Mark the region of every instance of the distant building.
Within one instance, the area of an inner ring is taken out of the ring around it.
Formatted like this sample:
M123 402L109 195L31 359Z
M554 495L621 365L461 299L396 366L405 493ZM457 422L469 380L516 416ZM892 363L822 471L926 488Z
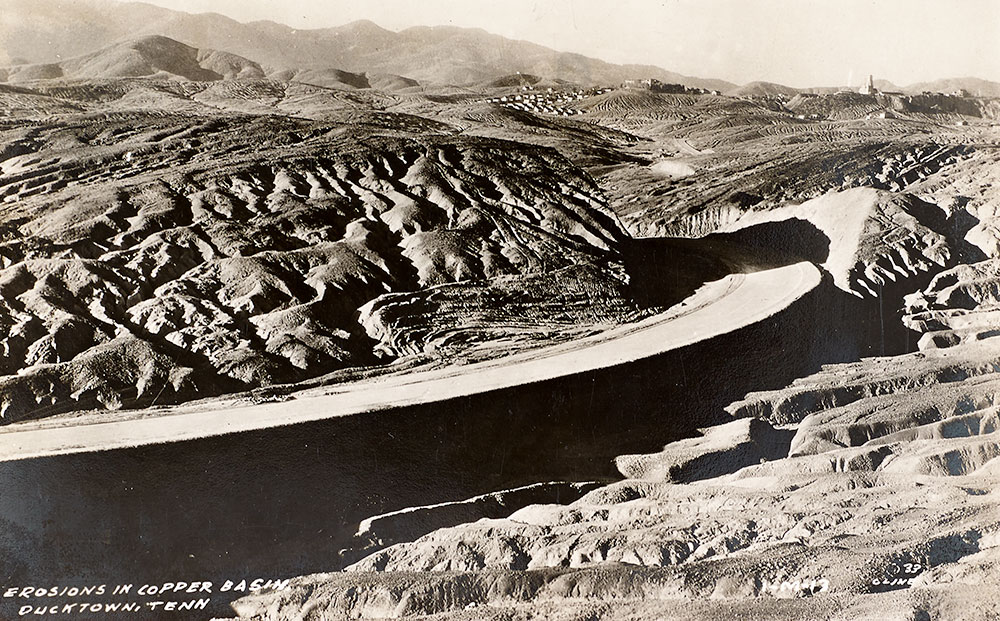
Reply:
M870 73L868 81L859 91L860 94L867 95L874 95L878 93L878 92L874 85L873 81L873 77Z
M866 115L866 119L893 119L897 117L891 110L885 109L883 110Z
M682 94L690 91L683 84L672 84L664 83L656 79L647 78L640 80L626 80L621 86L626 89L632 89L647 90L659 93L667 93Z

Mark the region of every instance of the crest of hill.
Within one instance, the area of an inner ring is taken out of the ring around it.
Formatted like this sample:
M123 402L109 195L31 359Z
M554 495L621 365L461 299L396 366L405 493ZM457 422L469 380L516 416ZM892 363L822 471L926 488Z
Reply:
M449 27L417 27L394 33L365 20L333 28L299 30L271 22L241 23L221 15L209 13L194 15L138 3L115 3L104 0L78 0L67 11L60 11L53 1L5 0L3 22L0 26L0 57L22 57L34 63L49 63L94 52L114 40L150 34L161 35L184 42L196 48L221 49L255 60L269 73L282 70L333 66L348 72L405 76L422 83L463 85L478 84L520 71L581 84L615 84L630 78L646 78L723 91L733 88L734 84L685 76L652 66L617 65L575 54L560 52L525 41L515 41L477 29Z
M407 77L390 74L379 74L353 73L330 67L324 68L292 69L280 70L269 74L268 78L285 82L295 82L328 88L352 89L366 89L373 88L381 91L390 92L402 91L408 89L420 89L420 83Z
M278 80L288 82L292 81L330 88L343 87L358 89L364 89L372 86L368 78L365 74L352 73L333 68L323 69L305 69L299 70L291 69L281 70L271 74L267 77Z
M421 86L419 82L408 77L392 74L365 74L373 88L383 91L399 91L409 89L420 88Z
M250 60L230 53L213 50L195 48L164 36L150 35L119 43L88 54L56 63L17 66L9 68L7 80L11 82L22 82L31 80L65 78L107 78L156 76L201 81L241 78L264 78L264 73L260 65Z
M918 94L926 91L933 92L950 93L965 90L971 95L985 97L1000 97L1000 83L972 77L952 78L914 84L907 87L904 92Z
M761 81L754 81L725 92L726 95L739 97L746 96L774 97L780 95L792 97L801 92L797 89L779 84Z
M518 74L502 76L491 81L485 86L495 88L518 87L528 85L533 86L541 82L542 78L539 76L527 74Z

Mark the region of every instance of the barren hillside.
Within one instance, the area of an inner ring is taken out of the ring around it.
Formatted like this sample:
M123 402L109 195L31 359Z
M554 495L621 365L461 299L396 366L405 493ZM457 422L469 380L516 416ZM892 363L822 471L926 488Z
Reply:
M485 511L465 524L429 531L418 522L394 522L390 545L337 573L298 577L289 591L244 598L233 605L243 619L284 619L305 609L318 616L373 618L391 616L461 619L543 618L729 618L733 611L789 619L994 618L1000 601L979 591L995 582L999 525L995 486L998 459L997 374L1000 346L996 338L997 278L993 179L1000 171L995 150L929 176L911 189L922 197L856 189L777 210L749 214L729 228L743 231L749 222L810 222L830 237L829 269L838 285L885 304L901 302L884 284L915 291L891 314L918 332L911 353L828 365L777 390L753 392L725 408L729 421L699 430L695 437L666 444L660 452L620 455L614 462L624 480L592 491L570 504L531 504L500 520Z
M163 581L166 574L221 581L253 572L291 581L288 589L213 593L211 616L256 619L422 618L445 619L997 619L1000 320L1000 102L974 95L812 93L768 83L673 94L620 86L624 74L683 81L683 76L614 66L461 28L420 28L394 33L367 22L297 34L284 26L170 12L134 3L101 23L102 4L85 2L60 17L15 0L21 25L79 23L80 37L54 41L42 26L2 32L13 59L0 75L0 554L10 583Z
M352 120L351 131L340 121L310 122L272 114L225 116L212 113L221 103L265 102L271 93L287 102L289 92L280 84L241 82L239 93L217 91L210 99L211 82L75 82L47 90L86 110L51 124L27 120L7 124L0 190L5 203L2 282L6 356L2 395L5 422L71 409L157 403L314 378L347 366L372 365L387 357L432 352L435 328L421 327L432 303L464 340L475 343L486 316L507 311L489 304L505 288L529 314L519 316L516 341L550 337L585 316L589 325L613 324L641 312L626 299L617 248L624 235L595 182L552 149L487 138L460 136L450 126L413 116L359 112L341 104L330 110ZM569 299L600 300L600 304L530 315L556 288ZM190 102L192 114L162 113L175 101ZM492 281L494 292L454 284ZM404 292L405 297L366 304L388 294ZM47 96L24 90L41 102ZM378 314L377 329L367 314Z
M993 490L1000 447L996 435L996 243L994 178L1000 170L991 100L914 99L899 104L885 119L873 113L895 103L865 96L824 95L790 101L673 95L617 90L569 102L583 113L561 123L572 128L577 119L639 138L616 148L625 157L583 160L631 234L695 236L704 247L737 243L758 257L783 253L822 265L830 281L817 292L817 324L806 324L788 313L780 329L807 339L826 329L824 362L769 390L752 390L710 415L711 424L654 452L631 452L616 435L605 441L622 446L615 463L623 480L594 490L568 505L530 505L500 519L489 513L427 521L393 517L391 535L380 541L376 527L364 532L370 554L341 572L299 577L289 591L244 598L233 605L242 618L285 618L307 609L315 616L474 618L730 618L733 613L781 618L993 618L1000 601L975 596L992 578L1000 529ZM677 425L702 411L692 400L657 409ZM528 139L570 147L565 138L536 130ZM692 373L691 367L669 366L669 374ZM670 267L658 267L660 278L669 279ZM677 266L692 264L674 253Z

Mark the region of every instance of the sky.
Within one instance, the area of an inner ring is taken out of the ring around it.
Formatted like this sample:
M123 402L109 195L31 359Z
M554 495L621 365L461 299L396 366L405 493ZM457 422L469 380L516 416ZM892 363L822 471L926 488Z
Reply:
M416 25L450 25L480 28L510 38L527 40L562 51L576 52L616 63L652 64L687 75L725 79L739 84L761 79L797 87L828 85L858 86L870 75L902 85L941 78L973 76L1000 82L1000 0L685 0L174 0L145 0L149 3L193 13L213 11L241 21L272 20L297 28L331 27L366 18L393 31Z

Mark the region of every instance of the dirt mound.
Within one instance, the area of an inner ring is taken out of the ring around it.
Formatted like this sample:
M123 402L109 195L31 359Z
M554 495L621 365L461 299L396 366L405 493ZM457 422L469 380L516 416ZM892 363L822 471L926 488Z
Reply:
M216 74L227 80L238 79L258 79L264 77L264 71L257 63L231 53L213 50L199 50L196 60L202 69ZM167 70L170 74L175 72Z
M17 117L72 113L83 110L71 102L43 95L31 90L8 86L0 84L0 111L4 116ZM0 160L5 159L12 153L11 146L7 146L0 153Z
M868 115L880 113L884 108L873 95L866 95L850 92L840 92L830 95L809 95L799 94L792 98L786 105L789 110L798 115L834 120L842 120L863 119Z
M542 344L578 337L612 326L627 318L637 319L642 316L625 283L607 273L589 266L572 266L548 274L523 277L499 277L480 285L439 285L420 292L383 295L360 308L361 322L370 337L378 341L378 349L394 356L422 353L453 354L466 360L485 354L477 349L495 350L533 343ZM557 299L564 311L552 315L545 308ZM589 319L582 327L579 320L581 313Z
M366 74L371 87L381 91L392 92L403 91L417 89L421 87L420 83L416 80L403 76L392 74L380 73Z
M962 263L936 275L922 291L912 293L905 298L903 322L922 336L919 343L921 349L949 347L965 342L972 342L996 336L998 308L997 284L1000 277L995 258L1000 250L1000 231L998 227L997 190L994 185L998 178L996 154L980 153L970 159L970 165L946 177L935 175L918 184L917 190L946 210L957 242L953 244Z
M868 359L844 365L833 365L816 374L798 380L785 389L760 393L752 393L742 400L731 404L727 409L733 416L760 418L777 425L801 422L803 418L816 408L842 408L860 400L911 391L915 396L928 386L980 377L994 372L994 347L964 351L966 355L957 360L952 356L933 352L909 354L905 356Z
M709 478L729 472L736 468L757 463L762 460L781 458L787 454L792 432L784 430L777 430L759 419L749 418L710 428L698 430L704 434L700 437L680 441L667 445L661 453L655 454L619 456L616 460L617 469L628 479L685 482Z
M669 95L637 90L625 90L615 89L608 93L590 97L579 104L581 109L591 112L609 115L634 113L649 114L655 114L662 109L668 118L683 118L682 113L677 109L685 105L690 105L694 103L696 97L689 95Z
M511 75L503 76L490 81L485 85L490 88L505 88L526 86L532 86L542 81L541 77L534 75L517 73Z
M410 541L437 529L482 519L504 517L525 506L542 503L561 503L572 502L597 487L597 483L552 483L538 484L486 494L465 500L418 507L409 507L401 510L367 518L360 523L355 538L355 547L343 557L359 559L377 550L400 541Z

